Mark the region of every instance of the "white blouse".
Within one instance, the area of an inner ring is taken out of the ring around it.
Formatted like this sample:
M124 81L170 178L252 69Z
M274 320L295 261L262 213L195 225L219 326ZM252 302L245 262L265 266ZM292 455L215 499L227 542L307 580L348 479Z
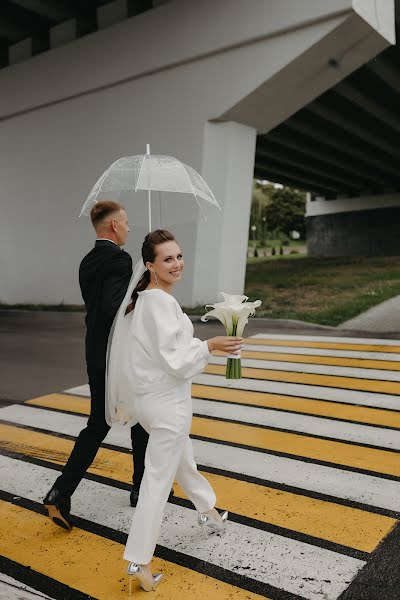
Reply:
M154 288L140 292L133 311L127 315L127 319L131 318L129 329L126 366L129 370L129 379L136 393L144 393L176 386L179 381L189 380L194 376L202 372L209 359L210 355L207 342L193 337L193 326L191 320L182 310L175 298L163 290Z

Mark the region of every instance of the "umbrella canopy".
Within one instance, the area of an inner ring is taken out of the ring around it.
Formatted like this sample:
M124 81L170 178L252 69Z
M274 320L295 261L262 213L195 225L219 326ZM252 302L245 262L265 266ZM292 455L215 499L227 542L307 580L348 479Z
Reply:
M151 191L174 192L190 194L194 197L205 219L202 203L211 204L220 209L219 205L207 183L194 169L171 156L151 155L148 145L146 154L120 158L109 166L100 177L90 192L82 208L80 215L89 214L93 204L97 201L99 194L104 193L144 190L148 190L149 212L149 230L151 230Z

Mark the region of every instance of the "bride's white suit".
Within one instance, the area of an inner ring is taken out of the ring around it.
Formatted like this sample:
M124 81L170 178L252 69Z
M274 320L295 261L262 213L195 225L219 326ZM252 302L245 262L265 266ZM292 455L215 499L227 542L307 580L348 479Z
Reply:
M215 509L216 496L209 482L198 472L189 435L192 417L191 378L203 370L213 350L237 352L242 345L242 338L223 336L204 341L193 337L193 325L170 292L175 282L181 278L184 263L181 251L172 234L164 230L158 230L147 235L142 250L143 262L149 270L140 267L134 276L112 333L107 372L107 420L111 422L140 423L149 434L145 463L145 470L123 558L129 561L128 573L136 576L146 590L154 589L160 577L152 576L149 566L158 539L163 513L173 481L177 481L200 514L199 522L214 529L221 528L227 515L222 519ZM133 290L134 309L125 316L125 310Z
M214 508L216 499L214 491L208 482L197 470L189 434L192 420L191 377L201 372L208 361L210 354L207 343L193 337L193 325L172 295L160 289L152 289L139 292L130 327L129 361L134 380L138 382L135 397L135 410L138 421L150 435L145 460L145 471L124 555L126 560L145 565L151 560L159 533L163 510L173 483L174 478L201 514Z

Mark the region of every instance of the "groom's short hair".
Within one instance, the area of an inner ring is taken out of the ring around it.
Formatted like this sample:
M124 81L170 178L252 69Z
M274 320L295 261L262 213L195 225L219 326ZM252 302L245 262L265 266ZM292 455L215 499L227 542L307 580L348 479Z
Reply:
M109 200L104 200L102 201L97 201L93 206L90 213L91 220L94 228L95 228L111 214L121 210L125 210L124 206L118 202Z

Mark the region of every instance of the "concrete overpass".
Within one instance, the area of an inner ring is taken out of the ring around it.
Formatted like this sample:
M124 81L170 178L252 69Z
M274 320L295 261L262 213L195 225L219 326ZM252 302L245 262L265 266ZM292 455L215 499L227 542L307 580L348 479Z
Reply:
M400 150L398 139L400 128L400 45L391 46L359 68L269 132L258 136L255 172L258 177L267 178L310 191L307 204L307 228L309 252L322 255L400 255L400 238L398 224L400 220L400 173L399 166ZM341 56L333 54L328 63L332 69L341 72ZM396 0L396 36L399 40L400 2Z
M396 61L394 4L392 0L333 0L327 4L316 0L252 0L251 4L236 0L182 0L154 2L118 0L113 2L96 1L76 2L37 0L8 0L0 5L0 32L3 67L0 71L0 133L1 177L0 263L1 271L0 300L4 302L80 303L76 270L82 255L91 245L89 222L75 219L85 195L106 166L120 156L142 153L148 141L154 153L178 155L204 175L224 209L205 224L198 221L194 206L177 197L169 198L158 223L174 230L185 251L187 271L177 297L188 305L213 300L219 290L239 292L243 287L253 173L313 191L308 210L312 251L335 250L338 240L331 234L330 221L338 231L349 206L356 209L360 218L374 203L395 210L398 186L396 132ZM128 249L137 257L145 231L137 204L128 206L135 229Z

